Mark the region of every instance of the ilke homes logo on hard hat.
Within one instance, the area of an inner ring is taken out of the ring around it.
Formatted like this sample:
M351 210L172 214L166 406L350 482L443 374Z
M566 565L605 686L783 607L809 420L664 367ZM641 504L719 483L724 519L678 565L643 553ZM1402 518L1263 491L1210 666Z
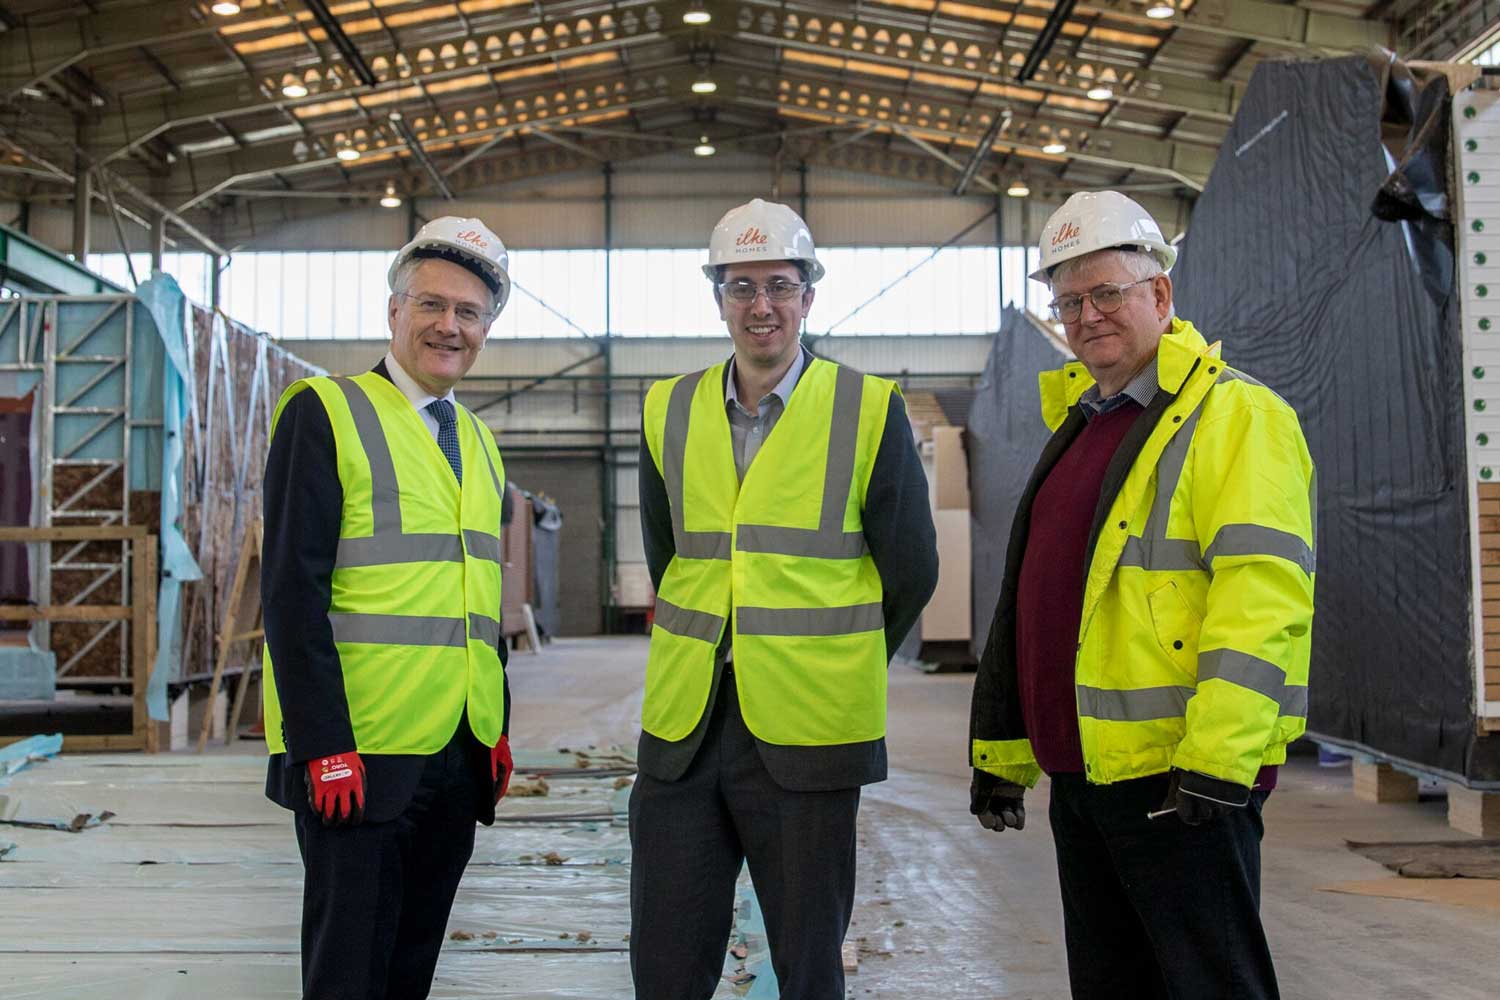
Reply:
M735 242L736 254L754 253L765 247L768 242L768 236L755 226L750 226L739 234Z
M1051 240L1051 246L1054 251L1060 250L1076 243L1081 236L1081 230L1076 224L1069 222L1063 225L1054 235Z
M455 235L457 239L471 244L482 250L487 249L488 245L487 241L475 230L465 230Z

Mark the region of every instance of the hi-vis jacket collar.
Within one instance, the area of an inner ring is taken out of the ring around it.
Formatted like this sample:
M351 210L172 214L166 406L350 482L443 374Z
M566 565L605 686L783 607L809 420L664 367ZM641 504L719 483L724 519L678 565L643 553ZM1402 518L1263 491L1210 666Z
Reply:
M1158 349L1158 383L1160 388L1175 395L1179 391L1200 358L1219 358L1221 349L1220 341L1210 346L1190 322L1174 317L1170 330L1162 336ZM1040 373L1039 380L1042 412L1047 428L1055 431L1065 420L1069 409L1077 405L1079 398L1095 381L1081 362L1073 361L1061 369Z

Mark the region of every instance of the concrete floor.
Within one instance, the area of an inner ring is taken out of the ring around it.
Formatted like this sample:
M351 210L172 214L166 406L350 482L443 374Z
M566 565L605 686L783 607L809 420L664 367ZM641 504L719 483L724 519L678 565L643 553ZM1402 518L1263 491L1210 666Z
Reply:
M973 674L927 674L897 664L890 682L890 780L865 789L861 810L861 868L852 936L860 942L860 969L848 979L850 997L972 1000L1068 997L1053 848L1046 822L1046 782L1028 797L1028 829L998 835L982 830L968 813L967 721ZM1345 848L1345 841L1415 841L1465 837L1449 828L1442 797L1408 805L1373 805L1354 800L1349 767L1320 769L1312 758L1298 757L1286 768L1267 806L1262 909L1287 1000L1411 1000L1424 997L1479 1000L1500 998L1500 909L1386 898L1332 889L1403 889L1408 881ZM642 638L558 642L539 657L517 656L512 665L515 739L528 746L629 743L635 735L646 645ZM1500 902L1500 884L1488 899Z
M216 996L244 1000L295 997L299 869L285 814L260 798L261 761L236 750L209 761L179 754L157 760L68 758L21 772L0 794L0 817L8 795L50 815L109 806L122 814L107 826L74 834L0 826L0 838L19 845L0 867L0 996L56 1000L105 991L118 1000ZM891 673L891 779L865 790L861 812L861 873L853 928L861 963L849 980L849 998L1048 999L1068 996L1051 837L1045 823L1045 786L1029 797L1029 829L997 835L981 830L967 812L966 722L972 675L927 675L899 664ZM1288 766L1268 806L1263 905L1285 997L1297 1000L1495 999L1500 992L1500 882L1413 882L1347 850L1344 842L1462 838L1447 827L1442 798L1409 805L1367 805L1353 799L1349 769L1323 769L1302 757ZM623 935L628 926L622 829L605 823L567 828L520 822L483 831L450 928L495 928L517 948L486 949L482 940L446 947L432 996L443 998L557 998L621 1000L630 994ZM513 742L526 751L634 744L646 650L645 639L559 640L538 656L519 654L512 660ZM508 801L511 810L607 816L622 795L607 776L593 781L561 777L549 798ZM573 862L556 868L525 860L558 844ZM1415 887L1437 889L1446 902L1384 898ZM558 938L561 928L592 930L586 947ZM719 997L775 995L725 984Z

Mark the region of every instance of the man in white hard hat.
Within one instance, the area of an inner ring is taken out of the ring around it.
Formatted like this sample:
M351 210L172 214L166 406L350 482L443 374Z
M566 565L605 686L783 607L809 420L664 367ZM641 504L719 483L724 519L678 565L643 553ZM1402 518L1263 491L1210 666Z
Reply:
M812 355L801 344L800 331L824 272L805 222L788 207L756 199L727 213L712 232L706 274L735 350L726 363L654 384L645 400L640 465L641 514L647 561L658 594L647 669L637 781L631 794L631 963L638 1000L708 1000L724 966L739 871L747 863L765 921L772 962L782 1000L834 1000L845 995L840 947L850 920L856 871L855 824L861 786L886 778L885 720L887 664L936 587L936 550L926 482L896 385Z
M1044 418L1053 430L1015 513L1000 599L977 674L971 714L972 811L990 831L1024 827L1024 792L1044 771L1050 778L1049 816L1056 846L1071 985L1076 998L1277 996L1276 976L1259 914L1261 811L1289 745L1305 728L1314 580L1313 467L1295 412L1269 388L1226 364L1190 323L1175 317L1170 269L1176 255L1147 211L1118 192L1076 193L1053 215L1042 232L1040 269L1031 277L1051 284L1053 310L1078 361L1041 377Z
M448 217L431 221L396 255L388 271L390 350L373 370L356 376L307 378L289 386L276 409L265 477L265 534L262 581L265 630L265 719L270 753L267 795L291 811L306 872L301 930L303 995L308 998L420 998L428 995L454 894L473 848L475 821L490 824L511 775L506 647L500 631L502 460L490 431L455 399L454 388L473 365L510 290L507 253L500 239L478 220Z

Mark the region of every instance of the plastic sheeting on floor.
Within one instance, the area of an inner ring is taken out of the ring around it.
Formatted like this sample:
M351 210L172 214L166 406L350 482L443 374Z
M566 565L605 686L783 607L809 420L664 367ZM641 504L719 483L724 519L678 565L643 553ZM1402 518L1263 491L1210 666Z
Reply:
M263 798L265 762L260 756L111 756L44 759L12 777L0 797L0 817L36 818L36 824L0 826L14 846L0 857L0 962L6 969L5 997L59 1000L99 993L121 1000L222 996L245 1000L299 995L298 951L302 870L288 814ZM614 1000L629 996L629 841L624 816L632 760L627 753L590 751L517 753L518 775L545 774L547 795L507 798L493 827L478 829L475 851L453 907L433 998L564 998ZM763 996L771 980L763 936L747 881L742 886L740 942L746 957L729 957L718 997ZM74 833L47 827L44 821L82 814L112 817Z

